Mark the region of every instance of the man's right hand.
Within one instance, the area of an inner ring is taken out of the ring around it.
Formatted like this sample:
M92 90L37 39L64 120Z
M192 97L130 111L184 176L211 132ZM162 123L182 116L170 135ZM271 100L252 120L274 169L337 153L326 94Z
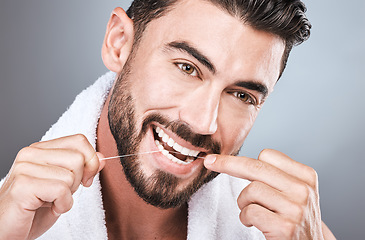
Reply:
M0 239L34 239L38 237L48 230L57 220L60 215L70 210L73 204L72 194L76 191L81 183L87 187L91 186L94 176L104 167L105 163L98 160L103 156L95 151L88 141L86 137L82 135L75 135L48 141L35 143L27 147L20 150L6 179L0 190Z

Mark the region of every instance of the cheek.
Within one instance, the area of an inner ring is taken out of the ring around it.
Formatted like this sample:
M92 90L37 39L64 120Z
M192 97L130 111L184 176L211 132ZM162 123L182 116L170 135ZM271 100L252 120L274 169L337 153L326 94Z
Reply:
M219 118L219 122L220 134L222 137L223 150L225 154L230 154L234 153L239 150L251 129L254 123L258 113L257 109L246 110L244 113L235 113L231 114L225 113L227 114Z
M142 107L145 109L157 108L162 107L170 101L168 101L171 97L171 89L169 88L168 81L167 77L160 71L154 70L156 71L143 71L145 72L140 71L137 75L133 76L132 91L135 100L137 105Z
M151 64L146 66L145 70L140 70L133 78L133 88L132 92L138 106L140 106L142 111L162 109L170 109L178 106L185 100L190 89L196 87L185 84L181 79L181 73L177 72L171 64L163 68L155 66Z

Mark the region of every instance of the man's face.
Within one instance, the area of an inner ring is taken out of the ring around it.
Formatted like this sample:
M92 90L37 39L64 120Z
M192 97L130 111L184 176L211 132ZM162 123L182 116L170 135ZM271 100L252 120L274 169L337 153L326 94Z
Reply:
M211 153L230 154L237 154L254 122L265 99L272 90L279 75L282 55L285 47L283 41L274 35L255 30L234 17L205 1L190 0L179 3L166 15L149 23L140 42L116 82L109 109L109 119L113 135L117 143L119 154L141 153L161 150L163 151L122 159L122 164L127 177L139 195L146 201L154 205L165 208L177 206L187 201L192 193L196 191L201 185L217 175L204 167L202 158L196 157Z

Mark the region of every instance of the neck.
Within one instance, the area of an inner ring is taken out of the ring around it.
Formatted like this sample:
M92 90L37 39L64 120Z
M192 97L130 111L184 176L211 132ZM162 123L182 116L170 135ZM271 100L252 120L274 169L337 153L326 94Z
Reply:
M108 239L186 239L187 231L187 205L178 208L168 209L161 209L148 204L139 197L125 177L122 167L118 158L113 160L107 160L106 164L100 175L100 179L102 187L103 202L106 216L106 223L108 231ZM96 143L97 151L102 153L106 157L116 156L118 153L116 144L109 127L109 123L107 117L110 93L101 114L97 130L97 141Z

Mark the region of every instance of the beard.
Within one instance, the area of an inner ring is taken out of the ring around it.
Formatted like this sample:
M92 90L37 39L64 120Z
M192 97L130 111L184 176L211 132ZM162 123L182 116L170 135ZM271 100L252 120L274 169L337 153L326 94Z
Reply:
M212 139L210 135L202 135L194 133L188 125L180 120L170 121L167 117L160 114L150 114L143 119L140 130L137 129L134 100L131 94L129 77L131 68L130 68L132 57L126 63L121 73L116 81L109 105L108 114L108 118L111 132L116 142L119 155L133 154L137 154L142 140L152 122L156 122L169 129L181 138L197 147L204 148L215 154L220 154L220 144ZM133 155L128 157L122 158L120 160L126 178L139 196L147 203L163 209L178 207L188 202L192 195L204 184L215 178L220 173L214 172L209 172L204 166L200 172L187 186L182 189L178 189L180 179L169 173L157 170L150 176L146 176L142 169L140 156Z

